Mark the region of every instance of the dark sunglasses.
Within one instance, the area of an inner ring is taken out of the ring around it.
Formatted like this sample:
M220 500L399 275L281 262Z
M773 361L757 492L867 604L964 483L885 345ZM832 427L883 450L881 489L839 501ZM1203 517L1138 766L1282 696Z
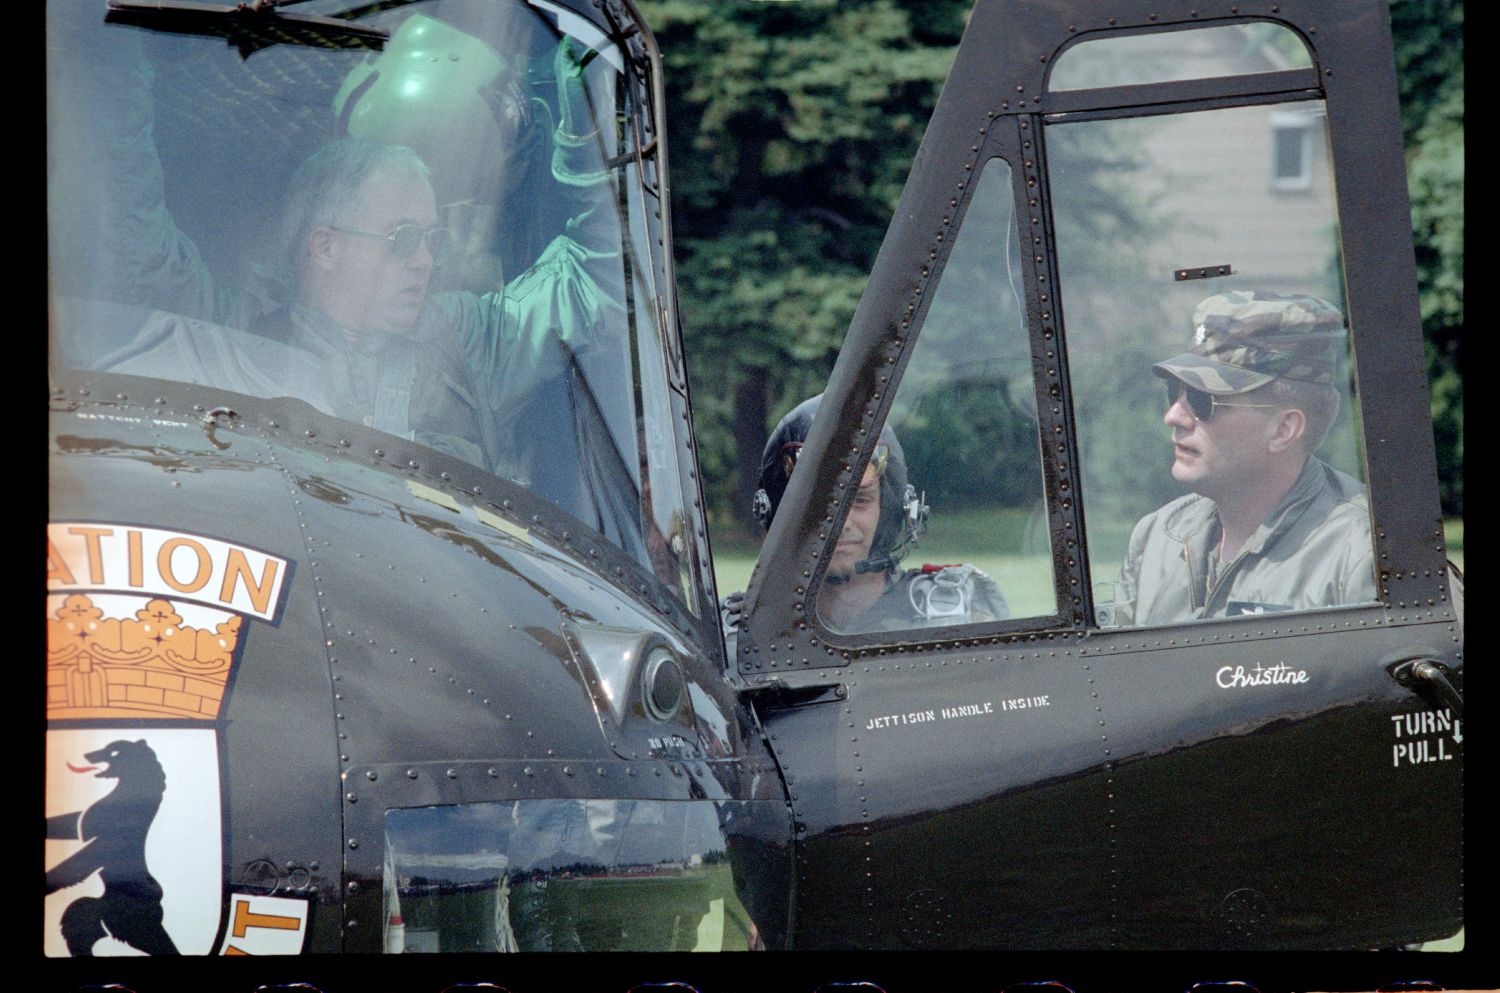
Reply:
M388 235L334 227L333 229L343 233L388 240L391 254L397 260L403 262L410 261L425 243L434 265L441 264L447 254L452 242L451 233L444 227L424 227L412 224L405 224L396 226Z
M1205 391L1194 388L1175 378L1166 381L1168 411L1180 400L1184 400L1189 410L1198 421L1210 421L1216 409L1223 407L1275 408L1281 406L1277 404L1259 404L1226 402Z

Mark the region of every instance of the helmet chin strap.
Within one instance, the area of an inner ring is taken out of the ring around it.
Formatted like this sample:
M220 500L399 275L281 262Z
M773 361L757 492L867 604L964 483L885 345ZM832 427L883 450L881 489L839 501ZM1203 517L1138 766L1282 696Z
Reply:
M830 585L838 585L850 582L855 576L872 573L888 573L895 570L896 562L890 555L880 558L873 558L862 560L856 563L850 571L842 573L836 573L830 572L825 575L825 582Z

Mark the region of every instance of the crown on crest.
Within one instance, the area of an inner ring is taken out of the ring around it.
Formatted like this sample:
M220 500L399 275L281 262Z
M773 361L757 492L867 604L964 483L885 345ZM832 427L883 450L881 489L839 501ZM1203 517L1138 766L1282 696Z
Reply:
M220 714L243 619L230 614L212 630L185 625L173 605L165 599L153 598L131 618L110 618L85 594L71 594L47 621L47 716L48 720L88 718L183 718L214 721Z

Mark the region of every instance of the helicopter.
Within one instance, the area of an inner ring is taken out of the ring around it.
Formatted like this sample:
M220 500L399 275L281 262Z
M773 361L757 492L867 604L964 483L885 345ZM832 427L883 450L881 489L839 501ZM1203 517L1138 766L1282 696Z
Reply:
M491 958L495 952L770 951L695 967L704 987L758 989L784 951L888 952L1283 951L1338 955L1351 976L1434 973L1465 932L1462 577L1445 556L1423 352L1387 15L1372 2L979 1L736 615L726 621L715 583L675 293L661 55L629 0L451 0L373 5L111 1L48 5L49 491L47 533L44 973L55 986L120 983L151 989L358 983L433 990L477 976L607 989L596 956ZM1353 590L1320 600L1238 601L1163 621L1124 579L1134 521L1172 498L1170 474L1138 453L1162 441L1159 363L1207 345L1194 304L1239 293L1328 301L1338 326L1321 383L1335 399L1315 458L1357 491ZM834 607L846 582L833 565L867 473L887 468L893 431L914 480L970 475L968 557L1005 592L1005 611L925 610L919 619L862 627ZM1006 464L988 467L934 441L957 417ZM923 971L910 988L961 988Z

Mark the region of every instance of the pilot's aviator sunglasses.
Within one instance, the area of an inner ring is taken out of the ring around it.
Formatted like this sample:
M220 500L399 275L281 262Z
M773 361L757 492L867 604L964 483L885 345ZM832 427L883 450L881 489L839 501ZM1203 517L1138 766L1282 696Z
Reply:
M412 224L401 224L386 234L360 231L331 226L333 230L348 234L387 240L390 244L390 252L395 259L402 262L410 261L425 242L434 264L440 264L446 256L451 244L451 233L444 227L424 227Z
M1169 379L1166 385L1168 410L1180 400L1185 398L1187 407L1197 420L1206 422L1210 420L1217 409L1227 407L1273 408L1283 406L1278 404L1262 404L1226 402L1205 391L1194 388L1177 379Z

